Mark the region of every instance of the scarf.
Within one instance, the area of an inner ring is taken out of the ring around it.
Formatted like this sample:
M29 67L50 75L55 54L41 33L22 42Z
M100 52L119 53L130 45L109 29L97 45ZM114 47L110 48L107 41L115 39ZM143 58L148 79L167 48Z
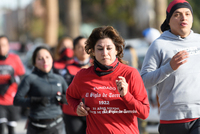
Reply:
M119 63L118 58L116 58L116 59L111 65L107 66L108 65L103 65L100 63L94 58L94 65L95 73L99 76L101 76L112 73L116 68L117 67Z
M60 53L61 57L60 55L60 60L63 61L67 61L73 59L73 57L74 53L72 49L68 48L63 49Z
M0 55L0 60L6 60L7 56Z
M84 65L89 65L90 63L90 58L89 58L84 61L77 60L79 59L76 57L74 57L74 65L78 66L79 67L86 66Z

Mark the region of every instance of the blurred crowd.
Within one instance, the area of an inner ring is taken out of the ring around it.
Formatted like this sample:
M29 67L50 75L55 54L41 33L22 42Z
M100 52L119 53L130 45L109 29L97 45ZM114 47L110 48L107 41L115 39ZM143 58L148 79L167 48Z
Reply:
M6 36L0 36L0 42L1 54L5 59L0 60L4 60L8 57L12 59L9 63L11 67L15 69L15 71L19 70L21 72L18 74L16 73L10 76L13 80L12 82L8 79L6 83L8 87L12 87L9 83L15 83L16 80L20 83L22 79L30 74L35 71L36 66L32 56L34 55L35 51L41 51L39 50L35 50L39 47L46 47L41 49L47 49L52 57L53 62L52 67L52 71L56 74L61 75L69 86L78 71L82 68L87 68L92 65L93 65L93 61L87 53L86 54L85 47L87 38L83 36L78 36L77 38L73 39L69 37L61 37L56 47L51 48L46 44L41 43L21 45L20 43L14 43L10 42ZM0 116L6 116L0 119L0 130L1 134L3 134L6 125L8 128L9 134L13 134L18 120L21 118L30 118L30 109L25 105L17 106L13 106L9 108L14 98L15 97L11 94L15 94L17 90L17 86L11 90L13 91L10 94L6 91L11 89L5 89L4 94L0 94L5 98L2 101L1 107L5 105L4 112L0 112ZM146 51L151 43L155 39L159 36L159 31L153 28L149 28L144 30L143 34L144 38L140 40L144 43L145 41L145 47L140 48L140 44L134 44L133 42L129 42L125 44L123 60L125 60L126 64L140 70L141 64L144 58ZM75 134L81 133L86 130L86 118L77 116L77 115L69 105L63 102L62 105L62 109L66 133L71 133ZM148 90L149 98L152 107L156 108L156 93L153 88ZM145 121L138 118L140 132L144 134L148 133L146 129L148 122ZM37 104L42 102L45 103L45 100L41 98L32 98L31 102L32 101ZM5 102L6 98L5 92L9 95L11 99L9 103ZM141 56L137 54L138 48L139 45L139 49L145 49ZM13 58L9 55L14 55L17 60L13 63ZM150 118L149 123L154 122L158 123L158 120L154 121L153 122ZM2 66L8 63L2 62ZM15 103L23 104L21 101ZM8 70L1 69L1 71L6 71ZM61 95L60 94L61 98L66 98ZM153 113L157 116L159 114ZM13 112L13 109L17 109ZM9 106L7 109L7 105ZM13 117L11 116L16 115Z
M191 28L193 23L193 11L191 5L185 0L174 0L168 6L166 12L166 18L161 27L162 34L156 29L152 28L148 28L143 31L143 39L124 40L117 30L111 26L101 26L93 29L89 37L85 37L81 35L75 38L65 37L60 38L56 46L52 48L48 44L38 43L31 45L23 43L18 43L18 47L12 44L5 35L0 35L0 134L4 134L6 127L9 134L15 134L15 128L20 117L28 119L25 126L27 130L27 134L84 134L121 133L131 133L140 134L156 133L167 134L196 134L200 133L200 121L199 98L196 94L199 90L199 63L198 63L200 51L199 44L199 34L193 32ZM157 131L152 131L153 126Z
M11 49L10 46L13 47L12 42L9 46L9 39L5 36L0 36L0 53L1 57L0 61L1 67L0 71L2 76L0 76L1 80L0 109L0 133L3 134L5 130L4 130L7 125L9 134L15 134L14 129L17 125L17 121L21 118L29 118L30 110L26 105L18 106L13 106L13 100L17 90L17 85L30 74L35 71L35 68L41 69L41 63L37 62L37 55L34 62L33 58L34 52L39 51L41 50L35 50L39 47L43 47L41 49L47 50L52 57L53 65L46 65L50 69L56 74L58 74L64 78L67 85L70 84L75 74L82 68L88 68L91 64L90 56L85 52L85 44L86 38L82 36L79 36L76 38L74 40L68 37L63 37L59 42L56 48L49 48L49 46L45 44L40 44L32 45L28 51L27 47L26 49L18 47L18 51L15 49ZM74 121L78 119L76 123L82 122L82 125L80 125L81 131L85 131L86 127L85 123L86 119L83 117L78 118L77 114L73 112L73 110L66 104L62 104L63 116L65 118L69 121L64 123L67 125L65 129L71 133L75 133L73 129L74 126L70 127L73 123L69 122L70 120ZM35 104L39 105L39 103L45 103L45 100L41 98L31 98L31 103L35 103ZM56 93L59 100L60 96L62 99L67 97L62 96L62 91L61 93ZM64 89L66 91L67 87L66 85ZM74 114L75 115L75 119L72 118ZM45 84L41 83L44 88ZM46 52L41 51L41 54ZM19 100L21 105L23 103ZM48 58L50 56L47 54Z

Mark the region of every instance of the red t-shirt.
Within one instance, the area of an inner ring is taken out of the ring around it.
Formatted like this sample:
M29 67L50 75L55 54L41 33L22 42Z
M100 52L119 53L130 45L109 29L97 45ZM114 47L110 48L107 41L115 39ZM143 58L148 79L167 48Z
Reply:
M81 98L85 98L85 105L90 108L89 114L87 117L87 125L86 134L111 134L109 133L117 134L139 134L137 118L138 117L142 119L146 119L149 114L149 104L146 90L144 86L143 82L139 73L136 69L120 63L115 70L115 71L109 74L103 76L99 76L95 74L94 70L94 66L89 67L91 68L81 70L77 73L72 82L68 88L66 96L68 101L69 105L73 107L74 111L76 111L77 107L81 100ZM120 95L117 89L116 80L120 76L124 76L128 84L128 93L124 97L120 97Z
M10 53L6 59L4 60L0 60L0 70L3 72L2 70L3 70L7 69L8 70L3 73L1 73L0 74L0 78L4 79L4 77L9 75L11 74L7 73L4 73L7 72L11 71L9 70L14 70L14 76L21 76L25 74L25 70L23 65L18 55ZM1 94L0 97L0 105L13 105L13 100L15 95L17 91L17 83L15 82L11 84L6 92L3 96ZM12 76L8 76L10 77Z

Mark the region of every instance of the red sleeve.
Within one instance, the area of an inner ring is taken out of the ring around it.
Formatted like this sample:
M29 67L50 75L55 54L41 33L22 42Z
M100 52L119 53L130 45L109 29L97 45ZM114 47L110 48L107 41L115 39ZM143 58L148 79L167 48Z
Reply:
M75 113L76 113L77 106L78 106L81 100L81 95L79 94L78 85L80 85L80 81L82 80L79 80L79 76L81 78L79 75L79 73L77 73L77 76L76 74L72 82L69 86L66 93L66 96L68 104L72 107Z
M129 86L129 92L124 96L122 98L126 103L125 102L126 106L130 109L133 109L133 107L136 111L136 116L142 119L146 119L149 115L149 108L150 110L149 103L147 93L141 77L138 71L132 71L135 72L131 74L131 78L128 78L132 81L128 82Z
M15 75L20 76L24 75L25 73L25 69L22 63L20 58L18 57L20 56L15 55L16 68L15 69Z

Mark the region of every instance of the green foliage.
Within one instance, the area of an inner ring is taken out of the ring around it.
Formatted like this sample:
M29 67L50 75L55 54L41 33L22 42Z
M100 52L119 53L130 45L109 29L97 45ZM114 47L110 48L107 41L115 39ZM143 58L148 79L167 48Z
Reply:
M44 25L43 19L37 18L36 17L34 18L30 21L30 24L29 29L31 37L35 39L35 38L42 37L43 37Z
M64 25L60 22L59 21L58 34L58 38L64 35L65 33L65 29L66 29Z
M109 19L110 18L112 20L123 20L129 25L133 25L133 19L132 15L133 17L134 1L132 0L117 0L119 1L114 1L106 6L106 11Z
M111 24L116 21L122 20L129 26L134 24L133 15L133 10L135 6L135 0L82 0L83 9L82 7L83 16L83 18L85 13L86 14L88 15L84 18L88 18L89 16L93 18L93 20L90 19L90 21L98 22L101 24Z
M195 13L194 17L193 26L192 30L193 28L194 32L200 33L200 28L199 26L200 22L200 18L199 20L198 15L197 17Z
M188 1L191 5L193 9L193 15L194 19L193 24L193 30L196 32L200 33L200 26L199 28L200 20L200 10L199 6L200 4L200 0L188 0Z

